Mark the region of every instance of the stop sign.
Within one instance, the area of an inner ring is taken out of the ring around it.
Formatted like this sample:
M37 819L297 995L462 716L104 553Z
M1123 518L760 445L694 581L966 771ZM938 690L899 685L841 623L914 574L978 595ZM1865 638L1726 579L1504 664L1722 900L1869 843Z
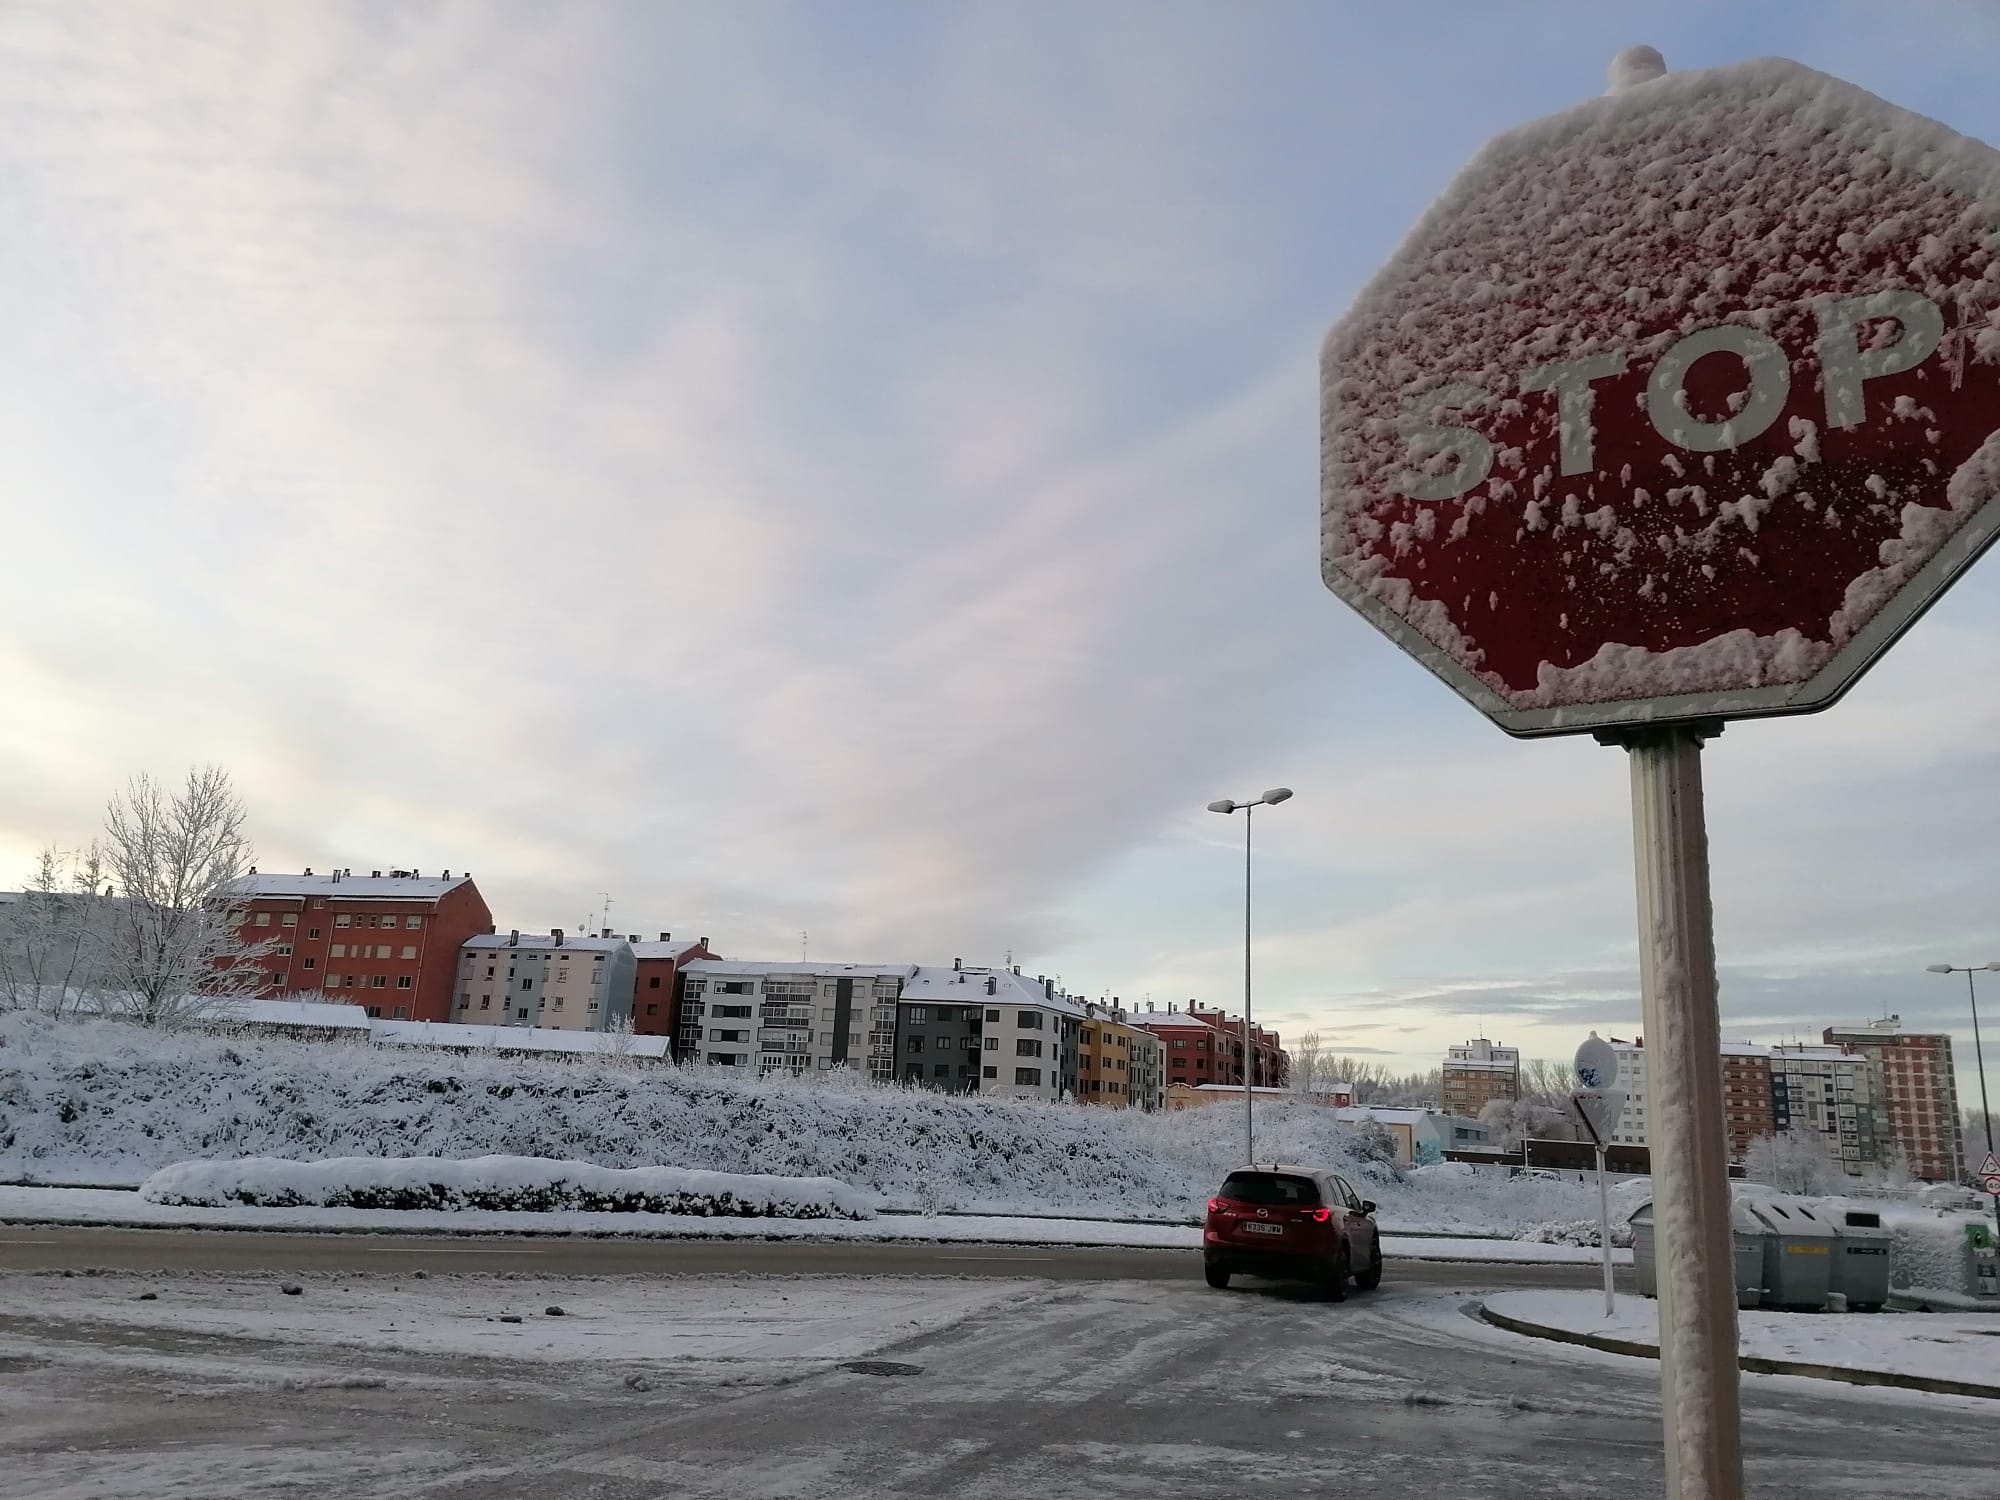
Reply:
M1494 139L1472 160L1329 335L1322 354L1323 574L1330 587L1512 734L1552 734L1661 721L1814 711L1832 703L1994 537L2000 505L2000 152L1789 61L1763 61L1647 80Z

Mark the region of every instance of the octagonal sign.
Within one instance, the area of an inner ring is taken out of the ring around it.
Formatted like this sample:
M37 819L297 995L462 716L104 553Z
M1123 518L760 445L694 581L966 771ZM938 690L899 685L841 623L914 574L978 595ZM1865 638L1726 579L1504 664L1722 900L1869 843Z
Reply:
M1330 587L1510 733L1530 736L1688 719L1808 712L1831 704L1991 541L2000 522L2000 153L1836 79L1776 59L1647 80L1493 140L1463 171L1328 337L1322 354L1323 574Z

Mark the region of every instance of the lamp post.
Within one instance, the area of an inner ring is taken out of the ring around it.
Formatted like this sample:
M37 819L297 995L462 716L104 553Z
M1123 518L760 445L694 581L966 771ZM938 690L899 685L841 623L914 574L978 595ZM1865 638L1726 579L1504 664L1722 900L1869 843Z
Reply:
M1254 1162L1254 1075L1251 1021L1251 852L1252 810L1258 805L1275 805L1293 797L1292 789L1280 787L1267 790L1260 798L1243 802L1224 799L1207 804L1208 811L1227 815L1241 809L1245 815L1244 903L1244 983L1242 1033L1245 1103L1246 1165Z
M1992 1113L1988 1100L1973 975L1981 971L2000 971L2000 959L1982 965L1962 966L1935 964L1927 966L1928 972L1948 975L1961 972L1966 974L1974 1037L1976 1070L1979 1081L1986 1142L1989 1156L1995 1153ZM2000 1202L1996 1202L1996 1214L2000 1214Z

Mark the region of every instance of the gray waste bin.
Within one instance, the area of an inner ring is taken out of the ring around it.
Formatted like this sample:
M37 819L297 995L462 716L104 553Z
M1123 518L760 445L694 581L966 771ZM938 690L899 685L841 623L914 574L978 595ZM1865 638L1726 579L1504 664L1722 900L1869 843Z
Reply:
M1837 1289L1834 1277L1839 1238L1836 1226L1801 1199L1770 1194L1750 1201L1747 1206L1766 1227L1763 1286L1765 1305L1788 1308L1825 1309L1829 1292Z
M1732 1235L1738 1307L1749 1308L1759 1305L1764 1281L1766 1229L1742 1201L1732 1201ZM1629 1221L1633 1232L1634 1268L1636 1288L1642 1296L1656 1297L1658 1276L1653 1203L1647 1202L1631 1215Z
M1889 1293L1893 1234L1882 1226L1880 1212L1850 1209L1840 1213L1839 1238L1834 1260L1834 1290L1844 1295L1850 1310L1877 1311L1886 1303Z

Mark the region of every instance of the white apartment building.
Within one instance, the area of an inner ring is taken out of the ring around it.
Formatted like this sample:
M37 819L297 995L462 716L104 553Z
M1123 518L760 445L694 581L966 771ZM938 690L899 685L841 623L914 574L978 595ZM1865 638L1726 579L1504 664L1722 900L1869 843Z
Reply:
M887 1078L893 1064L898 995L914 966L891 965L790 963L701 959L681 965L684 987L675 1053L682 1060L767 1073L823 1071L836 1066L867 1067L872 1077Z
M449 1019L454 1023L573 1030L603 1031L631 1020L636 961L631 945L624 938L572 937L558 929L546 935L519 933L476 935L461 944L458 976Z
M1081 999L1056 992L1052 979L1024 977L1015 969L962 969L951 983L954 989L972 991L972 1002L982 1008L979 1093L991 1096L1058 1100L1076 1095L1079 1078L1079 1034L1086 1014Z
M1877 1066L1871 1057L1848 1053L1836 1045L1775 1045L1771 1050L1771 1079L1776 1130L1819 1138L1828 1157L1856 1176L1879 1161L1882 1142L1877 1113L1881 1100Z

